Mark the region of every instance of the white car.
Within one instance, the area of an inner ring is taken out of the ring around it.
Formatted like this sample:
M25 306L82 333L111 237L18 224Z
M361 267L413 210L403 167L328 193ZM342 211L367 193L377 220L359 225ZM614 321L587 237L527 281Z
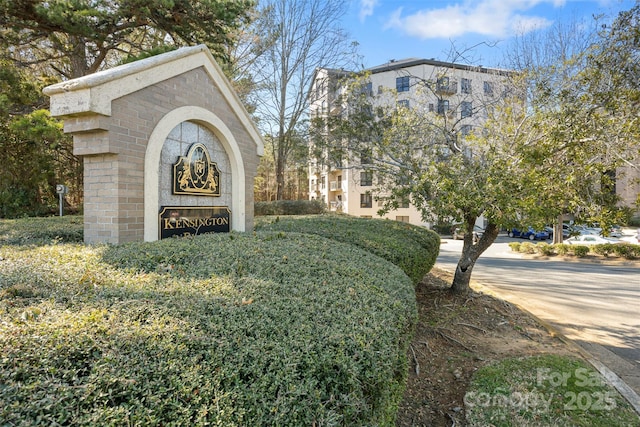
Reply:
M575 232L579 233L581 235L600 235L602 231L602 229L601 228L593 227L586 227L588 226L574 224L572 227L574 231Z
M623 236L622 231L622 229L618 226L614 226L610 228L609 235L608 237L619 238Z
M619 238L623 236L621 231L617 229L612 229L609 233L609 237L615 238Z
M590 245L610 243L620 243L620 240L601 237L601 236L590 234L585 234L572 237L570 237L563 242L568 244L585 245Z

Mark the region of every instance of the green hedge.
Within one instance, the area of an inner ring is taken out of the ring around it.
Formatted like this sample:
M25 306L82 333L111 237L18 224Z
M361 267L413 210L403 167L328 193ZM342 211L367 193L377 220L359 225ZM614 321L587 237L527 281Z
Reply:
M543 242L536 244L529 242L520 243L518 242L510 242L509 245L512 251L533 254L537 252L542 255L552 256L556 254L562 256L569 254L582 258L587 256L590 252L600 255L604 257L608 257L612 254L630 260L640 259L640 245L628 243L612 243L598 244L589 246L583 245L568 244L564 243L551 245Z
M588 246L582 245L572 245L571 247L574 255L577 257L581 258L587 256L588 252L589 253L590 249Z
M623 257L627 259L636 259L640 258L640 245L636 244L624 243L620 243L622 244L617 244L613 246L613 252L618 256Z
M326 211L326 204L319 200L283 200L281 201L257 202L254 205L254 215L258 216L275 215L297 215L320 214Z
M316 236L278 232L212 235L115 246L88 246L77 244L58 244L25 247L0 245L0 418L8 425L213 425L230 426L392 425L406 380L407 367L406 352L416 314L415 294L410 279L395 265L356 247Z
M0 245L6 244L15 245L48 244L58 242L82 242L84 234L83 216L76 216L71 215L67 216L43 217L37 218L33 217L17 219L6 219L0 220Z
M349 243L371 252L401 267L414 283L418 283L433 267L439 253L440 239L436 233L425 228L391 220L381 219L370 219L339 215L326 214L302 217L295 217L277 218L269 222L257 223L256 230L295 232L320 235L341 242Z

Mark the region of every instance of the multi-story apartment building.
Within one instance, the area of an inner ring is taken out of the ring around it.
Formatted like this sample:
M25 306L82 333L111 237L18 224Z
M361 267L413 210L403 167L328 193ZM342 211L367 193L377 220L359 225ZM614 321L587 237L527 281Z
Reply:
M423 59L407 59L388 63L365 70L369 79L364 90L373 95L393 91L396 103L410 108L415 105L426 106L429 111L446 116L450 124L463 136L486 119L485 107L501 97L508 89L507 77L510 73L501 70ZM362 217L376 217L381 205L374 193L374 177L372 172L347 165L327 165L312 158L309 171L309 198L323 200L331 211L336 211ZM340 95L344 93L344 79L353 73L343 70L320 68L316 72L310 91L310 114L312 118L337 113L343 108ZM408 203L401 202L397 210L386 213L385 218L428 226L417 209ZM431 90L425 91L426 86Z

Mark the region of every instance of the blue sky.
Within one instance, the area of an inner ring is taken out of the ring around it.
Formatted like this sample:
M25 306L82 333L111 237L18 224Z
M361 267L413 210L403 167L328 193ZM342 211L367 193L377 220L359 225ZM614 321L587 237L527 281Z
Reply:
M392 59L398 60L411 57L451 61L450 51L453 41L458 51L482 43L496 43L495 47L476 48L470 58L473 64L494 67L502 66L502 50L515 35L548 28L556 22L588 18L595 14L603 14L614 17L621 11L631 9L636 0L595 0L589 1L567 0L350 0L348 13L342 25L350 35L350 39L358 42L363 65L367 68L385 63Z

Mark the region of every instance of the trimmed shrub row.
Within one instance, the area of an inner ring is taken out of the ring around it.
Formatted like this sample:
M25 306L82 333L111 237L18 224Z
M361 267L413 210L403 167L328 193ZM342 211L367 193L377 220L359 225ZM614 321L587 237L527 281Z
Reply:
M280 201L256 202L254 206L254 216L277 215L301 215L320 214L325 212L326 208L325 204L319 200L284 200Z
M518 252L530 254L539 254L547 256L562 255L573 255L577 257L584 257L591 253L607 257L613 255L627 259L632 260L640 258L640 245L625 243L607 243L588 246L584 245L560 244L548 244L543 242L535 244L531 242L510 242L509 246L514 252Z
M413 283L400 268L358 247L317 236L280 231L251 233L234 233L113 246L89 246L57 243L44 246L0 246L0 402L0 418L5 424L40 425L222 425L227 426L392 425L406 380L407 366L406 353L417 311ZM410 239L410 229L404 229L405 240L431 242L431 237L419 233ZM388 234L386 227L396 223L379 221L377 234ZM343 218L332 218L334 226L344 230Z
M0 220L0 245L37 245L48 244L58 242L83 242L84 234L83 216L56 216L54 217L45 217L37 218L33 217L17 219L6 219Z
M440 239L436 233L428 229L392 220L360 218L342 215L327 214L310 216L299 218L277 218L267 222L262 222L256 225L256 230L294 232L314 234L329 238L333 240L352 244L379 256L402 268L416 285L432 269L439 253Z

